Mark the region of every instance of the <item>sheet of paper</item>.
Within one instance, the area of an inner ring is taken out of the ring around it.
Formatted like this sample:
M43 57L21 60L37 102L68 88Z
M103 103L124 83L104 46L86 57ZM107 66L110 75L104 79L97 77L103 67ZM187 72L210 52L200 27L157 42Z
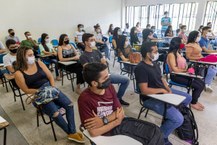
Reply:
M4 119L4 118L0 116L0 123L8 122Z

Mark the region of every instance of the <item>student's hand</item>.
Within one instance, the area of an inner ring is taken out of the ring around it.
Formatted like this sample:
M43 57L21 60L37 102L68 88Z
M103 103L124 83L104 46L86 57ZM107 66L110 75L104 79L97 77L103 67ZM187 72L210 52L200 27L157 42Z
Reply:
M77 55L72 59L75 60L79 60L80 56L78 55Z
M118 125L120 125L125 116L124 113L124 111L122 107L121 108L117 108L116 113L116 118Z
M90 118L84 121L86 123L84 125L87 130L99 128L103 126L104 125L103 120L96 115L94 111L92 111L92 112L94 116L93 118Z
M166 89L162 89L162 93L164 94L168 94L168 91Z

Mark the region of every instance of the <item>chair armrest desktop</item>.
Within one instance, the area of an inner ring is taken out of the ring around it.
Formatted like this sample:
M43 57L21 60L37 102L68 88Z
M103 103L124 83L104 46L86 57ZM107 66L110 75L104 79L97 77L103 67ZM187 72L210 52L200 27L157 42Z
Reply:
M203 79L203 77L199 75L189 74L187 73L183 73L171 72L171 74L180 75L178 76L183 76L191 78L196 78Z

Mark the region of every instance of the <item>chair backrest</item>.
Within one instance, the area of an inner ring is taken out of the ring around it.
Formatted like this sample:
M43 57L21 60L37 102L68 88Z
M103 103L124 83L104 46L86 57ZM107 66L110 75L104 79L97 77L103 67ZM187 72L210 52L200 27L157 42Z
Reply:
M59 43L57 39L53 39L51 42L54 47L56 47L60 44Z
M110 36L109 39L109 43L112 43L113 36Z
M41 38L42 37L38 38L38 42L40 45L41 41Z
M68 43L70 44L75 48L77 49L77 45L73 42Z

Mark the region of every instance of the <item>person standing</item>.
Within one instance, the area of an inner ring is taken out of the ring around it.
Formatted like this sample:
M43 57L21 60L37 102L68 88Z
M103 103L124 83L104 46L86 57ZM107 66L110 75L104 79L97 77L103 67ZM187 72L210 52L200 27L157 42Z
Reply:
M168 26L172 24L172 20L169 16L169 14L166 10L164 13L164 17L161 18L161 26L162 24L161 33L163 37L165 33L168 27Z

